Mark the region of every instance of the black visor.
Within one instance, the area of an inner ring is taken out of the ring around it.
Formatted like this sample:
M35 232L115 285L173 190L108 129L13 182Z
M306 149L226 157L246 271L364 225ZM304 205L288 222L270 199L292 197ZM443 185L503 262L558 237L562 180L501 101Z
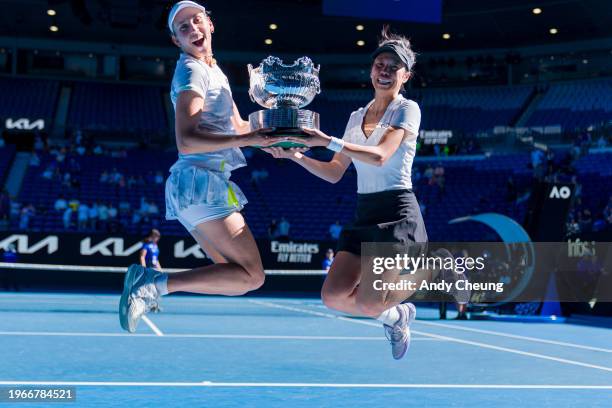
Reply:
M389 52L396 55L406 67L410 71L412 66L414 63L414 57L409 54L404 46L399 43L389 42L379 47L371 54L371 58L374 59L380 54L384 52Z

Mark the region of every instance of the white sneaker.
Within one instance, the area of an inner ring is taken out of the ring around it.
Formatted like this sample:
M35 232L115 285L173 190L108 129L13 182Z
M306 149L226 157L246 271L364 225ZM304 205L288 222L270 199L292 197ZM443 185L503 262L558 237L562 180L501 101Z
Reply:
M161 272L149 268L145 268L139 265L134 264L129 267L124 280L124 286L119 306L119 316L121 327L131 333L135 332L138 324L142 316L151 311L160 311L158 302L160 297L154 282Z
M409 348L411 339L410 328L410 324L416 319L416 307L411 303L407 303L396 306L401 318L392 326L384 325L386 335L391 344L393 358L397 360L401 359L405 354Z

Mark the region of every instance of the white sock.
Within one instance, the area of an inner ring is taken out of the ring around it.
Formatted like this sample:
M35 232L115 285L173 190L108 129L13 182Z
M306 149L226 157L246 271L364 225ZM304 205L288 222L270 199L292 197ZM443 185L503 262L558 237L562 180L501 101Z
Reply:
M154 279L154 283L157 290L160 296L163 296L168 294L168 289L167 285L168 279L168 274L166 273L161 273Z
M393 326L400 318L400 314L398 310L397 309L397 305L393 307L388 309L383 312L377 319L379 321L384 322L382 323L389 326Z

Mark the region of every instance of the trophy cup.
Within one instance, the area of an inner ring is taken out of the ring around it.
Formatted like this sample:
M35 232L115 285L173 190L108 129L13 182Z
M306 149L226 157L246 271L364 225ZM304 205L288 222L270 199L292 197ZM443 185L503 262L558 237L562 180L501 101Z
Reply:
M249 114L249 122L252 130L263 128L276 128L270 135L275 136L309 137L301 128L319 128L319 114L309 110L301 109L312 101L316 95L320 93L320 82L318 77L320 66L315 67L310 58L303 56L290 65L286 65L277 57L269 56L260 63L259 67L255 68L249 63L248 67L250 82L249 95L252 101L267 109L257 111ZM273 145L284 148L305 146L304 145L283 141Z

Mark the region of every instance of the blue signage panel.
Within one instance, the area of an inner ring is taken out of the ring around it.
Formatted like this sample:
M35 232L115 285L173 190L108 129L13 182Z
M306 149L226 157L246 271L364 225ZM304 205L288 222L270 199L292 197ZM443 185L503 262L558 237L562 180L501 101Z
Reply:
M442 0L323 0L323 15L355 17L374 19L429 23L440 23L442 15Z

